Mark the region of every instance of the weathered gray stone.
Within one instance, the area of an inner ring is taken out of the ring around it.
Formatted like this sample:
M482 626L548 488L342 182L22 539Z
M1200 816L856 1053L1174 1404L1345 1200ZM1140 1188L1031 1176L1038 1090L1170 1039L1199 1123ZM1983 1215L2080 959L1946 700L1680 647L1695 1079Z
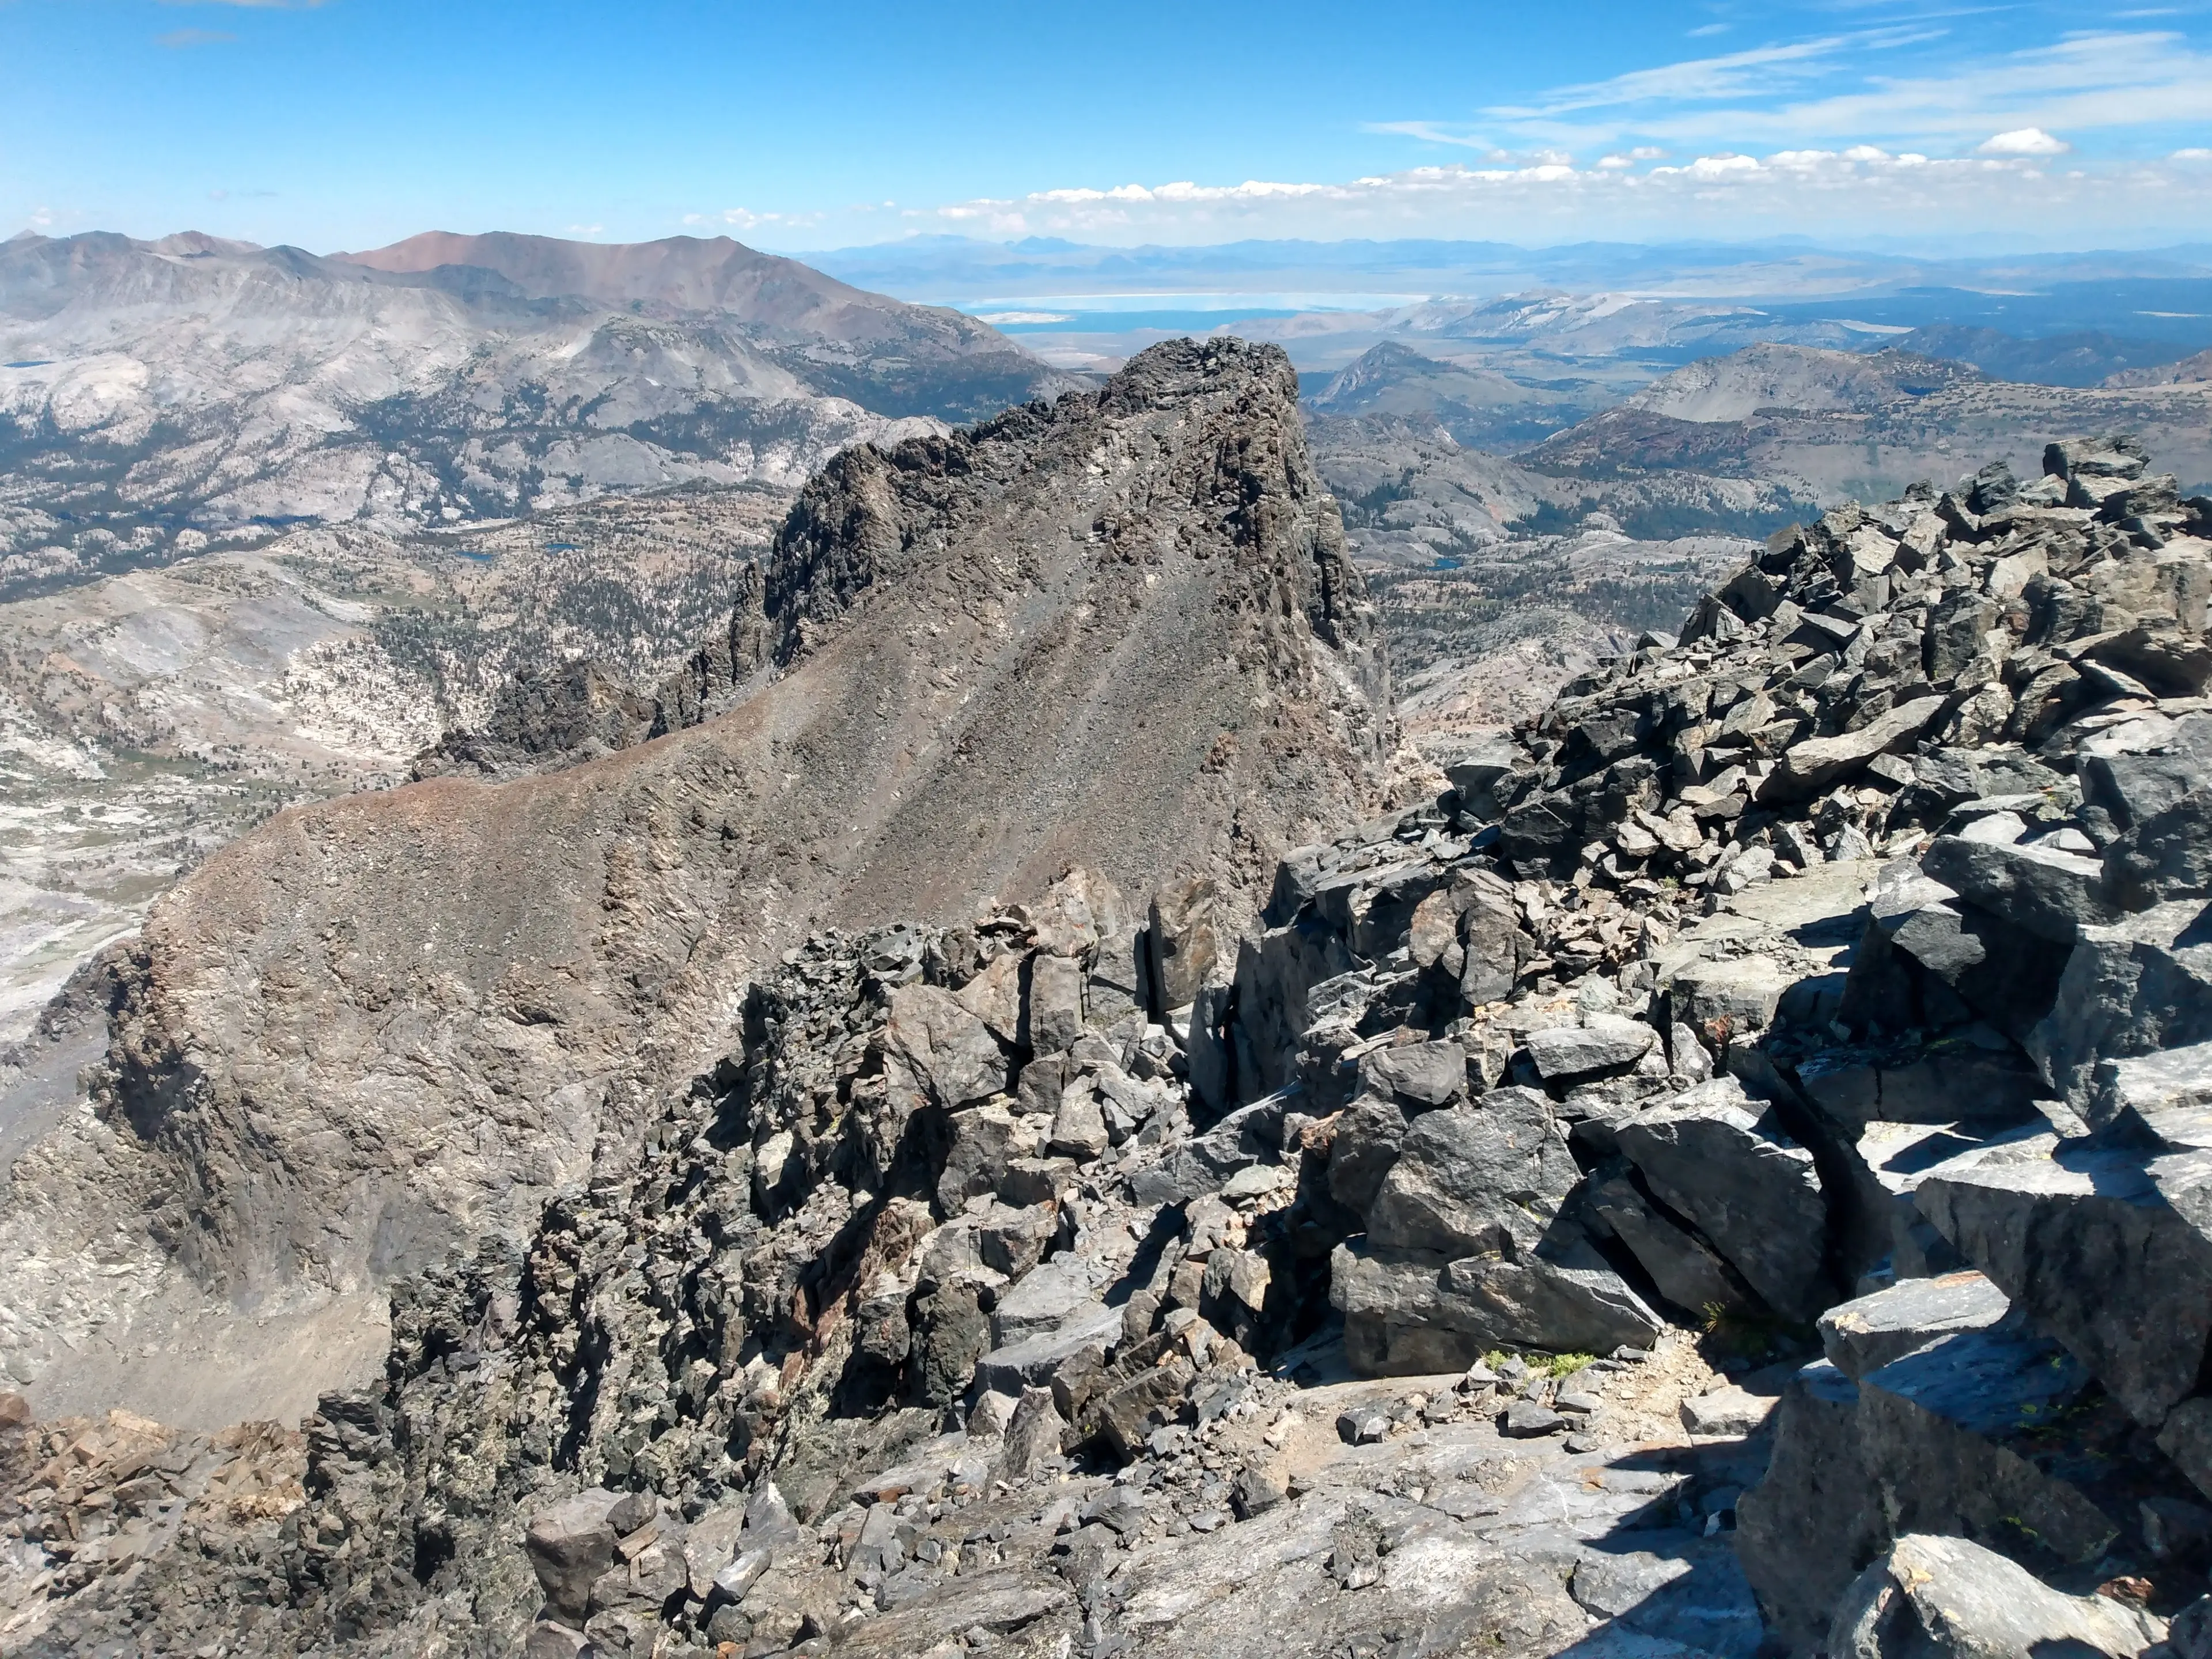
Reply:
M934 1103L951 1110L1005 1091L1009 1073L1003 1050L985 1023L950 993L926 984L909 984L898 987L891 994L890 1018L883 1033L886 1048L903 1060Z
M1967 1271L1930 1278L1902 1279L1891 1287L1831 1308L1818 1321L1827 1360L1854 1381L1953 1332L1983 1329L1999 1322L2010 1309L2005 1295L1981 1273Z
M1363 1216L1375 1200L1398 1156L1409 1125L1406 1114L1394 1100L1369 1095L1355 1101L1339 1120L1331 1142L1328 1178L1330 1194L1337 1202Z
M1753 1659L1765 1635L1756 1601L1726 1540L1700 1540L1680 1534L1649 1534L1651 1548L1627 1551L1613 1540L1586 1549L1575 1567L1571 1590L1577 1602L1595 1616L1614 1621L1611 1628L1669 1644L1668 1653L1705 1653L1717 1659Z
M2154 1428L2195 1388L2212 1330L2212 1241L2173 1210L2150 1177L2140 1153L2084 1146L2063 1146L2048 1134L2023 1139L1953 1161L1922 1181L1916 1194L1920 1209L2032 1322L2035 1328L2061 1341L2138 1420Z
M2025 1043L2056 1092L2100 1124L2093 1079L2100 1060L2133 1057L2212 1040L2212 931L2198 925L2203 906L2191 900L2160 905L2109 926L2087 927L2069 957L2051 1008Z
M1493 891L1480 890L1472 896L1461 916L1461 945L1465 957L1459 986L1462 1000L1474 1007L1504 1000L1511 994L1529 945L1509 899Z
M1516 1247L1531 1249L1579 1176L1572 1158L1555 1129L1551 1103L1533 1090L1509 1087L1450 1109L1425 1113L1413 1121L1368 1212L1368 1233L1376 1246L1389 1249L1431 1251L1449 1256Z
M2047 1548L2066 1561L2094 1560L2109 1546L2120 1524L2078 1487L2039 1466L2032 1455L2044 1426L2079 1399L2090 1382L2088 1372L2053 1341L1993 1330L1958 1332L1860 1378L1859 1428L1866 1463L1898 1529L1953 1532L2001 1549Z
M1455 1040L1390 1045L1372 1051L1361 1060L1362 1079L1377 1091L1391 1094L1413 1109L1443 1106L1468 1093L1468 1051Z
M2031 843L2015 846L1970 841L1954 836L1938 836L1921 861L1924 873L1966 899L2040 938L2071 945L2084 928L2110 924L2119 913L2105 896L2105 866L2098 860Z
M1084 999L1085 971L1079 959L1040 951L1030 958L1022 1041L1037 1054L1054 1054L1070 1048L1084 1033L1085 1014Z
M1910 1534L1899 1539L1849 1587L1838 1606L1825 1647L1831 1659L2042 1659L2061 1654L2133 1659L2166 1636L2164 1620L2107 1596L2070 1596L2052 1589L2005 1557L1960 1538Z
M1758 793L1762 805L1808 799L1831 783L1859 769L1876 755L1905 747L1941 713L1947 699L1929 696L1903 702L1856 731L1830 738L1808 739L1792 745Z
M1546 1081L1568 1080L1632 1065L1650 1050L1659 1036L1651 1026L1626 1017L1600 1014L1578 1025L1553 1027L1529 1033L1527 1042L1530 1058Z
M2212 1396L2197 1396L2182 1401L2172 1410L2157 1437L2157 1445L2201 1493L2212 1498Z
M1915 1047L1883 1049L1831 1048L1799 1065L1796 1071L1802 1091L1827 1121L1843 1133L1856 1136L1871 1122L1948 1123L1966 1120L2011 1125L2034 1116L2033 1103L2047 1092L2043 1078L2015 1047L1986 1027L1978 1027L1986 1043L1968 1034L1951 1036Z
M1679 1413L1685 1429L1699 1436L1741 1436L1754 1432L1765 1424L1777 1404L1773 1398L1753 1395L1740 1388L1730 1386L1683 1400Z
M2160 1119L2176 1113L2194 1114L2212 1106L2212 1042L2193 1044L2138 1056L2101 1060L2096 1065L2086 1115L2103 1125L2125 1124L2138 1137L2156 1134L2152 1126Z
M998 1294L989 1318L994 1346L1003 1348L1066 1328L1073 1320L1089 1320L1098 1332L1118 1328L1118 1312L1099 1307L1094 1265L1079 1257L1064 1254L1047 1262Z
M1831 1301L1825 1259L1828 1217L1811 1153L1783 1138L1769 1121L1746 1109L1741 1089L1730 1080L1717 1080L1686 1092L1670 1104L1620 1125L1615 1133L1620 1149L1637 1164L1656 1196L1692 1222L1760 1297L1784 1317L1809 1322Z
M1057 1207L1048 1202L1018 1206L998 1204L981 1218L977 1229L977 1250L984 1265L1012 1279L1019 1278L1038 1264L1059 1226Z
M1191 1004L1231 940L1224 921L1218 919L1221 906L1218 888L1210 878L1198 878L1160 890L1152 901L1148 934L1152 988L1161 1012Z
M2199 787L2138 822L2106 850L2103 865L2107 890L2114 902L2130 910L2142 910L2160 902L2187 897L2203 897L2212 887L2212 790Z
M1724 1031L1740 1036L1771 1027L1783 998L1800 977L1764 954L1753 953L1739 957L1691 960L1676 966L1662 981L1681 1014L1698 1028Z
M549 1610L556 1621L580 1629L588 1613L591 1584L613 1564L618 1536L609 1518L623 1496L600 1488L589 1488L574 1494L532 1516L524 1539L532 1565L546 1597Z
M2076 763L2086 803L2103 807L2124 830L2154 817L2191 792L2212 787L2212 715L2191 714L2160 728L2155 745L2148 751L2095 738L2083 744Z
M1063 1092L1047 1146L1048 1152L1075 1159L1079 1164L1090 1163L1103 1154L1112 1142L1105 1115L1095 1087L1087 1082L1078 1082Z
M914 1316L913 1388L921 1403L933 1407L950 1406L967 1393L976 1362L994 1346L991 1322L982 1310L975 1286L957 1282L939 1286L918 1297Z
M1010 1158L1035 1149L1034 1135L1006 1108L994 1103L954 1113L951 1120L951 1142L936 1190L939 1212L948 1217L959 1215L968 1198L997 1191Z
M1005 1479L1018 1480L1030 1474L1048 1461L1060 1455L1071 1429L1056 1408L1052 1393L1046 1387L1030 1386L1024 1389L1007 1426L998 1467Z
M1532 1401L1521 1400L1514 1402L1501 1414L1498 1427L1503 1435L1514 1438L1539 1438L1563 1432L1569 1426L1566 1416Z
M975 1364L972 1384L976 1389L1017 1395L1025 1388L1046 1385L1062 1367L1085 1352L1102 1354L1121 1339L1123 1327L1122 1309L1094 1304L1080 1305L1050 1327L986 1352Z
M1636 1258L1663 1297L1686 1314L1701 1316L1714 1309L1739 1313L1756 1310L1759 1302L1706 1241L1662 1213L1625 1177L1616 1177L1594 1186L1589 1195L1595 1212Z
M1363 1376L1412 1375L1463 1370L1488 1351L1502 1346L1605 1352L1620 1345L1643 1346L1656 1338L1662 1323L1616 1274L1594 1257L1571 1267L1536 1258L1516 1261L1477 1257L1449 1261L1432 1254L1384 1251L1356 1241L1337 1248L1332 1260L1331 1300L1346 1316L1346 1352L1353 1370Z
M1863 1458L1857 1424L1858 1388L1849 1376L1825 1360L1803 1367L1785 1388L1775 1412L1773 1451L1765 1476L1736 1504L1738 1554L1774 1632L1795 1653L1810 1653L1824 1638L1838 1596L1888 1538L1877 1489Z

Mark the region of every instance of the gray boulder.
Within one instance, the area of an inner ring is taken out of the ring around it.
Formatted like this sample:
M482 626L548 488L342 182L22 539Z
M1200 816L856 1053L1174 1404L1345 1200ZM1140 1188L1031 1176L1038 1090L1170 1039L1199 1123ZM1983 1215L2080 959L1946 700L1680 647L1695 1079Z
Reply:
M546 1597L548 1613L560 1623L580 1629L589 1612L591 1584L613 1565L618 1535L610 1519L623 1495L596 1487L575 1493L531 1516L524 1540L532 1569Z
M1968 1271L1923 1279L1906 1279L1887 1289L1832 1307L1817 1322L1827 1360L1851 1379L1856 1379L1954 1332L1984 1329L2003 1319L2010 1309L2005 1295L1983 1273Z
M1424 1114L1413 1121L1367 1214L1369 1236L1376 1246L1389 1249L1431 1251L1449 1256L1534 1246L1579 1176L1571 1156L1554 1127L1551 1103L1533 1090L1511 1088L1492 1092L1463 1105Z
M1152 988L1162 1011L1180 1008L1192 1003L1228 944L1233 941L1233 931L1222 914L1221 896L1215 883L1200 877L1160 890L1152 901L1148 934Z
M2055 1091L2087 1115L2099 1109L2094 1085L2096 1066L2103 1060L2132 1057L2212 1040L2212 930L2198 925L2203 905L2192 900L2162 904L2111 925L2086 927L2069 957L2049 1012L2029 1036L2026 1046Z
M1030 958L1028 988L1024 1007L1023 1041L1037 1054L1056 1054L1071 1048L1085 1032L1085 970L1079 959L1041 951Z
M2105 851L2104 869L2107 890L2115 902L2130 910L2142 910L2161 902L2190 896L2203 897L2212 886L2212 788L2194 790L2137 823Z
M1758 793L1762 805L1807 800L1830 784L1863 769L1874 757L1905 746L1943 710L1946 698L1929 696L1900 703L1856 731L1830 738L1808 739L1791 745Z
M1828 1220L1821 1188L1811 1153L1783 1138L1769 1120L1747 1110L1741 1089L1730 1080L1715 1080L1616 1127L1620 1150L1635 1163L1656 1197L1693 1223L1756 1293L1785 1318L1809 1322L1831 1300L1825 1259Z
M1862 1455L1857 1421L1859 1390L1850 1376L1825 1360L1806 1366L1791 1379L1775 1409L1772 1455L1764 1477L1736 1503L1738 1556L1773 1632L1793 1652L1809 1653L1820 1644L1841 1593L1888 1538L1879 1496Z
M2154 1428L2196 1387L2212 1329L2212 1240L2168 1205L2137 1153L2086 1146L2062 1146L2047 1134L2028 1137L1954 1161L1922 1180L1915 1196L1923 1213L2026 1315L2036 1329L2058 1340L2141 1422Z
M2105 867L2099 860L2033 843L2010 845L1943 835L1938 837L1921 860L1923 872L1967 900L2039 938L2069 945L2081 937L2082 928L2112 923L2119 912L2105 895Z
M1392 1095L1412 1109L1445 1106L1468 1092L1468 1056L1466 1049L1455 1040L1389 1045L1370 1053L1361 1062L1363 1080L1378 1091Z
M1620 1278L1591 1253L1571 1266L1535 1257L1519 1261L1474 1257L1451 1261L1430 1253L1388 1251L1357 1240L1338 1247L1332 1258L1331 1300L1345 1315L1345 1351L1354 1372L1365 1376L1416 1375L1463 1370L1498 1346L1606 1352L1619 1346L1644 1346L1655 1340L1663 1324Z
M2047 1549L2066 1562L2094 1561L2108 1547L2120 1527L2086 1492L2038 1460L2045 1426L2081 1400L2091 1380L2088 1372L2054 1342L1999 1329L1958 1332L1860 1378L1857 1425L1867 1470L1884 1497L1897 1532L1923 1530L1962 1534L2001 1550Z
M949 1110L987 1098L1006 1089L1009 1074L1004 1053L988 1025L951 994L927 984L901 985L891 994L890 1018L883 1031L886 1049L902 1061L933 1103Z
M1581 1025L1554 1027L1531 1032L1526 1041L1531 1060L1545 1081L1565 1081L1632 1065L1652 1049L1659 1033L1644 1023L1617 1015L1597 1014Z
M1509 998L1516 982L1521 965L1529 954L1529 942L1507 896L1491 890L1480 890L1471 896L1460 920L1460 939L1464 959L1460 981L1460 995L1471 1008Z
M1356 1213L1364 1214L1375 1200L1398 1157L1410 1124L1403 1109L1392 1099L1371 1096L1355 1100L1339 1120L1330 1145L1328 1182L1331 1197Z
M1595 1214L1638 1261L1662 1297L1688 1315L1702 1316L1713 1308L1740 1314L1759 1310L1759 1302L1707 1241L1660 1211L1628 1178L1619 1176L1595 1184L1589 1194Z
M1910 1534L1900 1538L1849 1586L1838 1606L1824 1648L1830 1659L2047 1659L2061 1655L2133 1659L2166 1636L2166 1621L2105 1595L2074 1596L2052 1589L2014 1562L1964 1539Z
M994 1103L957 1112L951 1118L951 1142L937 1187L938 1208L943 1216L957 1217L969 1198L997 1192L1011 1158L1034 1144L1014 1114Z

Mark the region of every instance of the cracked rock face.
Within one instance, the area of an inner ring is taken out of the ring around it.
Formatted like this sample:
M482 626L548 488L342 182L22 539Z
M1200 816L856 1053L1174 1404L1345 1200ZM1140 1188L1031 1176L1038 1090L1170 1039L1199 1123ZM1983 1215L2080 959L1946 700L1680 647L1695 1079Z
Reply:
M8 1423L10 1571L32 1650L564 1654L1671 1654L2142 1652L2202 1628L2212 1547L2212 1404L2202 1380L2212 1121L2192 991L2200 860L2188 799L2211 544L2125 440L2056 447L2039 483L1998 470L1783 535L1664 639L1577 682L1544 716L1457 763L1444 793L1243 870L1237 853L1144 865L1102 798L1082 822L1106 852L1032 882L1019 858L997 902L874 914L876 863L840 864L855 924L799 936L770 963L699 942L667 976L580 977L614 1012L547 1021L556 1047L630 1018L663 1041L548 1202L396 1281L384 1377L326 1395L304 1425L304 1470L253 1508L192 1518L194 1468L161 1425ZM724 715L630 751L480 794L561 817L635 787L890 648L861 624L975 581L929 562L930 537L1036 486L989 446L1045 456L1083 424L1075 494L1141 633L1151 538L1082 492L1138 489L1146 452L1182 486L1254 463L1273 359L1216 408L1231 362L1177 348L1091 404L825 474L740 630L783 670ZM1330 572L1328 522L1285 459L1262 511L1222 504L1210 571L1299 572L1295 604L1227 617L1311 687L1301 727L1371 758L1355 595ZM112 1097L136 1135L219 1121L223 1087L268 1118L281 1083L214 1043L156 1045L165 1006L224 1006L157 953L127 991L117 1029L138 1085ZM671 923L696 827L675 810L605 890L592 948ZM740 958L750 974L732 1040L684 1068L674 1035ZM944 834L902 872L922 902L988 866ZM365 1001L374 987L365 933L335 960ZM1262 786L1241 726L1215 774ZM969 754L1003 761L1018 735L969 725ZM264 1033L283 1022L280 975L252 1006ZM215 1189L170 1197L183 1215L224 1215ZM386 985L392 1021L420 1021L420 994ZM415 1045L470 1076L477 1050ZM158 1445L178 1478L137 1485Z

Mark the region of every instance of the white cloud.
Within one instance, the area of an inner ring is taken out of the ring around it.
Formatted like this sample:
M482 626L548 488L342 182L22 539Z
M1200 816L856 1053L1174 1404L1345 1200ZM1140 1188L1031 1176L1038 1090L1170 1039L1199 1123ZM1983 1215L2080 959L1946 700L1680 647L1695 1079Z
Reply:
M1887 53L1936 36L1924 29L1837 34L1657 66L1597 82L1558 88L1526 102L1481 111L1490 137L1519 149L1547 144L1582 151L1623 153L1631 142L1660 142L1694 150L1826 145L1957 152L1980 143L1992 132L2110 133L2212 121L2212 54L2197 50L2180 33L2150 30L2089 32L1974 64L1970 74L1930 61L1919 74L1897 74ZM1382 123L1372 131L1424 130L1408 135L1442 139L1453 129L1431 123Z
M1107 241L1212 242L1243 236L1374 237L1468 235L1521 240L1813 232L1832 239L1856 234L1957 235L2039 234L2080 246L2084 238L2114 235L2181 238L2212 213L2212 169L2159 162L2053 174L2033 155L1951 157L1859 144L1843 149L1801 145L1757 155L1716 148L1675 164L1639 168L1630 155L1614 151L1583 167L1565 158L1530 155L1505 165L1439 164L1342 181L1263 181L1215 185L1190 181L1054 188L1017 198L985 198L903 213L917 230L938 225L1006 236L1047 233Z
M2073 146L2039 127L2030 126L1997 133L1977 147L1977 153L1986 155L2025 156L2051 156L2069 153Z
M1490 152L1497 148L1486 139L1469 132L1451 131L1443 125L1425 120L1407 120L1391 122L1364 124L1361 130L1371 133L1400 135L1421 140Z
M1502 118L1523 120L1652 101L1708 100L1738 97L1767 89L1777 79L1805 77L1825 71L1825 64L1853 43L1853 36L1833 36L1806 41L1758 47L1721 56L1686 61L1629 72L1602 82L1565 86L1548 93L1534 106L1498 106L1486 112Z
M2178 149L2171 153L2169 160L2184 162L2212 161L2212 149L2191 147Z

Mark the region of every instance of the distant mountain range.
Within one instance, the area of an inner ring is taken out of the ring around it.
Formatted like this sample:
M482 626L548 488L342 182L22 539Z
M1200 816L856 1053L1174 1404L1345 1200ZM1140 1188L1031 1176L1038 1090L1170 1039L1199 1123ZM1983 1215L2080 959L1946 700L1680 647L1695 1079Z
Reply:
M1075 383L976 319L866 292L797 263L715 238L611 247L518 235L422 235L381 250L325 257L187 234L148 242L102 233L55 239L25 234L0 246L0 598L166 559L222 538L250 540L302 520L402 529L456 526L628 489L696 481L798 483L840 447L977 417Z
M1202 246L1104 246L1034 237L1005 244L957 236L920 236L890 243L801 254L810 264L848 281L899 293L925 291L947 301L1036 294L1146 292L1400 289L1410 293L1490 295L1535 286L1776 299L1853 293L1893 293L1923 287L1984 289L2212 276L2212 244L2190 244L2155 250L1932 258L1821 246L1797 238L1743 243L1579 243L1538 249L1495 242L1433 240L1251 240Z

